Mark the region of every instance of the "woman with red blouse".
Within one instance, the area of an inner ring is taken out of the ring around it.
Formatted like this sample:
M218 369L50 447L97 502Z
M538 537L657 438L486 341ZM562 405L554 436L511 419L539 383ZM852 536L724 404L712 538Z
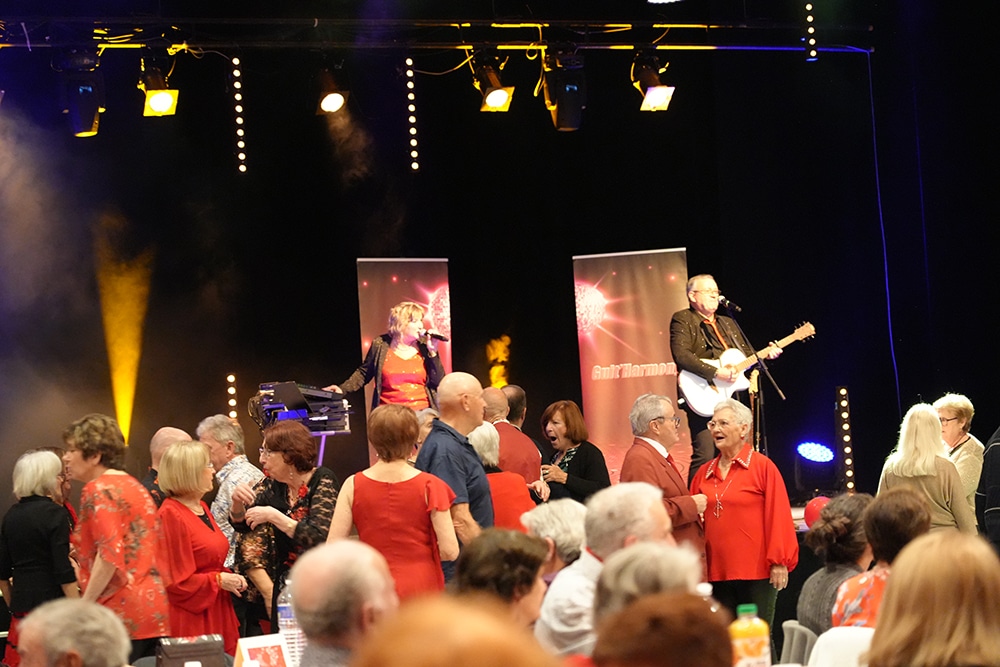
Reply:
M706 494L708 501L704 517L708 579L713 585L713 596L735 613L737 604L755 603L762 619L772 624L777 593L787 586L789 573L798 563L798 544L787 491L778 469L770 459L754 450L748 439L753 415L746 406L731 398L717 404L708 428L721 455L699 469L692 482L691 494Z
M141 657L154 654L159 638L171 636L167 596L156 564L158 524L157 508L145 487L123 470L125 447L124 439L116 420L104 415L90 414L74 422L62 433L67 449L63 458L68 476L84 483L81 495L78 521L72 540L79 566L79 576L83 599L105 605L122 619L132 642L131 664Z
M200 442L182 441L173 444L164 452L158 471L158 484L167 497L157 512L161 522L162 536L160 560L169 603L172 633L176 636L193 636L207 634L219 634L223 637L225 653L234 656L239 636L239 630L230 594L241 595L247 586L245 578L224 568L229 542L201 497L213 487L214 471L207 446Z

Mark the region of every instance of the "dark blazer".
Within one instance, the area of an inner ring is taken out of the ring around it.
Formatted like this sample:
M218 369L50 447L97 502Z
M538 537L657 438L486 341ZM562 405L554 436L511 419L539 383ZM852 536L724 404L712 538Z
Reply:
M583 503L594 493L602 489L610 486L610 479L604 456L600 449L588 441L584 441L577 447L577 451L567 467L567 480L565 484L549 482L550 490L550 499L564 498L568 497Z
M70 525L68 514L63 506L57 504L47 497L27 496L11 507L4 518L0 532L0 577L7 579L13 577L12 600L7 601L11 612L25 614L44 602L65 596L60 584L72 583L77 580L69 558Z
M704 528L695 503L683 479L671 463L647 442L637 437L626 454L622 465L620 477L620 482L646 482L663 490L665 506L673 524L673 535L678 543L689 542L693 548L701 554L704 569L705 549Z
M670 346L673 359L679 369L688 371L711 381L718 369L701 361L701 359L718 359L723 351L735 344L747 357L751 356L754 352L742 337L734 321L728 316L716 314L716 321L723 334L728 340L724 345L719 342L711 328L704 324L704 317L692 308L673 314L670 325Z
M370 380L375 382L371 408L375 409L379 405L382 386L382 370L387 355L391 350L391 335L387 333L374 339L362 364L348 379L338 385L345 394L363 388ZM427 378L426 390L429 403L432 408L437 408L436 393L436 388L445 374L439 354L430 358L428 348L422 343L418 342L417 346L422 357Z

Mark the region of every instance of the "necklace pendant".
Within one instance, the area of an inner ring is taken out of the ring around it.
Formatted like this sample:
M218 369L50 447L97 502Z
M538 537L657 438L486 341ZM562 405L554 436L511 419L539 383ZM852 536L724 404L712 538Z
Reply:
M714 515L717 519L720 518L721 512L723 508L720 497L717 497L714 511Z

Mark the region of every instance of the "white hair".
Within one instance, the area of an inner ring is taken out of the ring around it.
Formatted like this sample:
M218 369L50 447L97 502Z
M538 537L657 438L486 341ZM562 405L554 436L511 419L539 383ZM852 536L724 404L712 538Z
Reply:
M15 464L12 476L14 495L19 499L31 496L52 496L59 485L58 475L63 469L62 463L55 453L45 450L30 450L19 457Z
M27 633L38 633L47 667L53 667L71 651L81 656L82 667L121 667L127 664L131 651L131 641L121 619L107 608L99 604L78 599L63 598L48 602L36 608L21 622L20 631L22 638Z
M644 482L629 482L618 484L598 491L586 503L587 512L585 520L586 545L600 558L604 559L623 547L627 538L633 536L642 540L651 536L655 528L650 510L653 505L662 502L663 493L661 489Z
M569 564L578 559L585 543L585 531L584 526L587 510L584 505L570 498L563 498L544 503L521 515L520 520L530 534L543 539L552 539L556 553L564 563Z
M622 609L641 596L658 593L681 592L693 593L702 576L701 555L687 544L676 546L658 542L638 542L616 552L606 559L597 584L594 601L594 623Z
M485 421L470 432L467 437L474 449L485 466L497 466L499 461L499 448L500 436L495 426L491 423Z

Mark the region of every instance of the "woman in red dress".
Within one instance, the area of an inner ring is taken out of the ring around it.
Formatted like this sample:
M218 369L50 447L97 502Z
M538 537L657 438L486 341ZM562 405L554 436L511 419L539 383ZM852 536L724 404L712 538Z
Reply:
M406 462L420 431L416 417L411 409L398 405L384 405L373 410L368 420L368 437L379 458L373 466L347 479L342 487L329 532L328 542L348 537L355 525L360 539L378 550L386 559L396 584L397 594L401 600L423 593L443 590L445 584L440 561L457 559L459 549L450 511L455 495L445 482L434 476L417 470Z
M104 605L121 617L132 641L131 664L141 657L154 654L159 638L171 636L167 597L156 564L158 523L155 503L140 482L124 471L124 439L116 420L104 415L90 414L76 421L65 430L62 436L68 448L63 458L69 477L83 482L78 521L72 540L79 566L79 576L83 599Z
M201 497L212 489L214 472L207 446L200 442L184 441L172 444L163 455L158 472L159 487L168 495L158 511L162 532L160 559L170 607L170 621L174 636L192 636L206 634L219 634L223 636L225 653L234 655L239 637L238 626L230 594L241 595L246 588L245 577L230 572L223 566L230 545Z

